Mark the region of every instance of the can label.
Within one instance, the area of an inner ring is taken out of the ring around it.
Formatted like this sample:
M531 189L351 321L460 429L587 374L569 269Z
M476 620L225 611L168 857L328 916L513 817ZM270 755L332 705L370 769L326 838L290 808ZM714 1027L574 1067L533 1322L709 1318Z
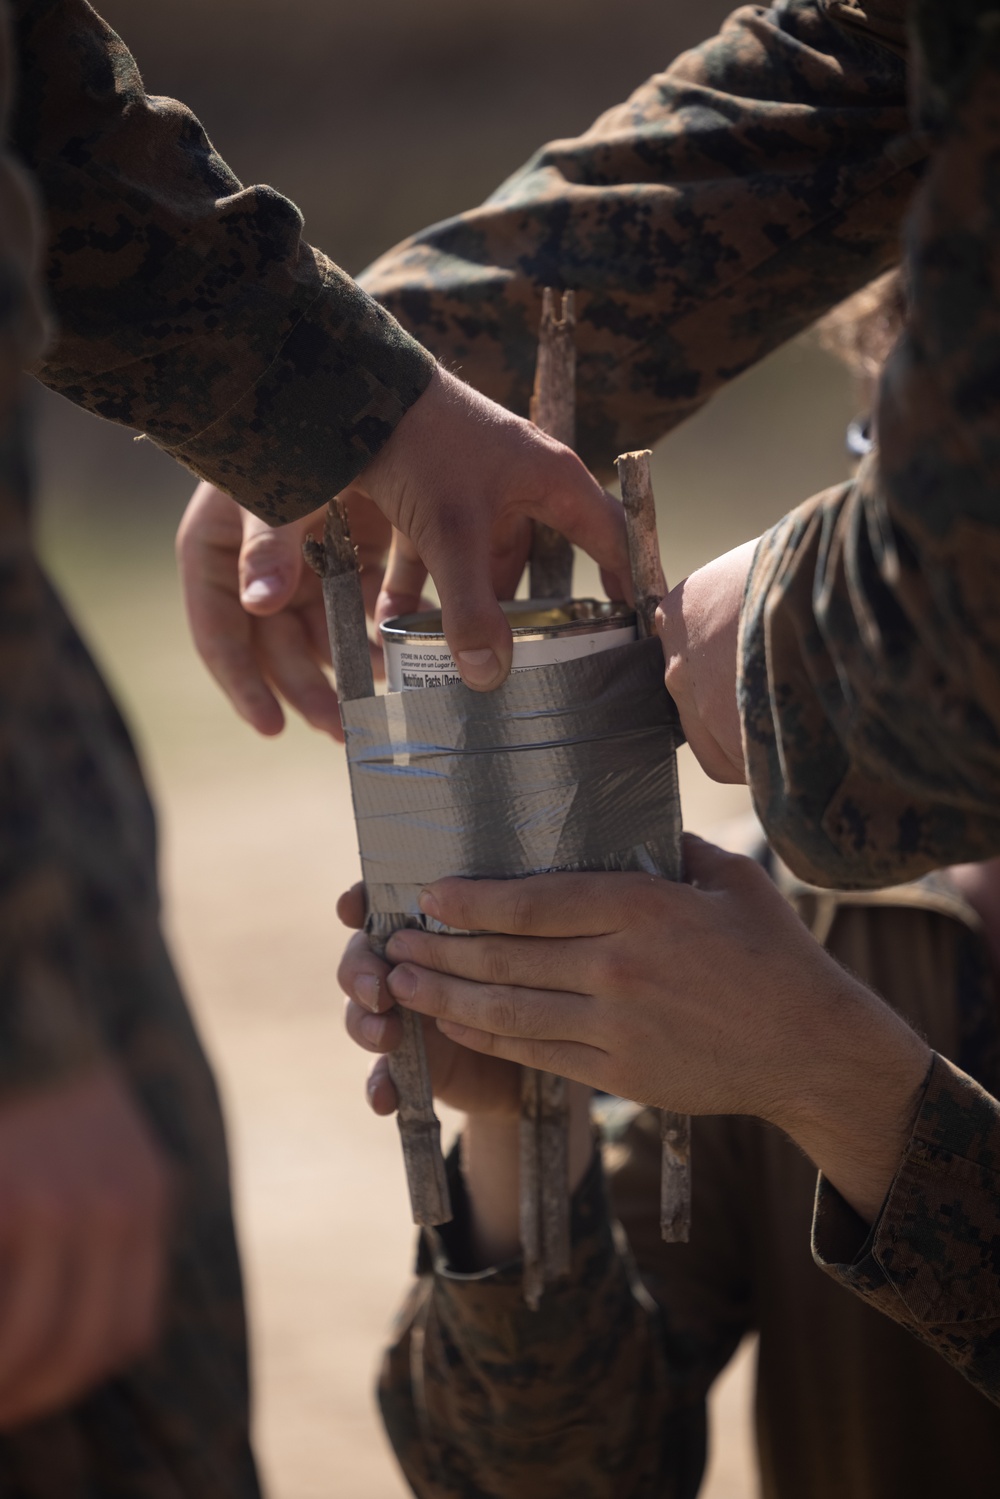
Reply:
M635 616L622 607L614 614L610 606L584 601L545 611L546 623L536 623L537 607L529 603L504 607L513 629L512 673L577 659L624 645L636 639ZM462 680L453 656L440 634L440 616L424 616L430 628L422 635L419 615L387 622L382 628L387 686L390 692L454 685ZM592 607L593 614L583 613L584 604ZM566 616L547 623L558 613Z

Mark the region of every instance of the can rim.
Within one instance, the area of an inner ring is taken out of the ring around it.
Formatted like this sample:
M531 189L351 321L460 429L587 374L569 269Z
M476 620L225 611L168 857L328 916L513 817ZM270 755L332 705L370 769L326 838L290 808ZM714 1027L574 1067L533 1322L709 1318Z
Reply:
M592 633L615 627L622 628L635 627L637 618L636 613L626 602L589 599L562 599L522 600L504 601L501 605L516 639L548 639L567 634ZM441 609L437 609L398 616L380 623L380 633L387 643L400 643L413 639L425 642L444 641ZM576 618L571 617L546 623L531 622L518 625L517 614L567 611L572 608L590 611Z

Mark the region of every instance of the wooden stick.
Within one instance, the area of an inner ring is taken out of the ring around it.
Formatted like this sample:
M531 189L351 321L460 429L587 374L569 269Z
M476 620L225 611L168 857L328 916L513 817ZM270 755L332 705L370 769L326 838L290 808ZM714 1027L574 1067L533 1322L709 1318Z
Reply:
M556 314L554 293L545 287L534 386L530 411L532 421L546 434L571 448L575 447L575 384L576 378L574 293L569 290L562 295L560 315ZM529 594L532 599L568 598L572 596L573 545L552 528L536 522L529 571Z
M616 461L626 521L631 573L640 637L648 637L655 633L655 610L667 590L658 545L655 507L650 470L650 450L642 450L621 455ZM690 1166L690 1118L672 1111L661 1110L662 1165L661 1170L661 1234L665 1242L687 1242L690 1234L691 1171Z
M520 1234L524 1267L523 1292L528 1305L537 1310L544 1288L570 1271L570 1205L568 1159L568 1097L565 1079L524 1067L522 1075L519 1172ZM573 292L563 294L558 317L552 288L544 289L531 417L538 428L572 448L575 440L575 317ZM555 530L536 523L529 569L529 592L532 599L568 598L572 595L573 546Z
M440 1125L434 1112L433 1096L420 1017L411 1011L398 1011L403 1027L403 1044L389 1059L390 1072L399 1098L398 1117L414 1223L432 1227L449 1221L452 1216L440 1138ZM307 561L321 579L337 691L343 701L375 696L364 605L356 557L343 504L336 499L328 506L322 543L308 536L303 549Z

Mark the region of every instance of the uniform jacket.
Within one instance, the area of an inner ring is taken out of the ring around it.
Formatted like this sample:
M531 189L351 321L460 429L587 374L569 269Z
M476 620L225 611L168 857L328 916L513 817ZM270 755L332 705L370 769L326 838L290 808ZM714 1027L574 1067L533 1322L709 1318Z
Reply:
M942 1494L987 1495L1000 1471L1000 1275L995 1253L1000 1175L981 1168L990 1132L978 1133L981 1087L1000 1088L1000 1013L996 985L977 918L943 879L876 894L847 895L815 890L782 871L777 876L801 914L834 955L876 988L939 1049L912 1138L878 1222L870 1232L824 1180L781 1132L746 1117L693 1120L693 1212L690 1244L664 1245L659 1228L660 1130L655 1112L621 1104L602 1106L603 1166L596 1159L573 1202L573 1269L567 1284L548 1290L537 1313L523 1305L519 1263L470 1274L465 1198L457 1158L451 1164L456 1221L429 1237L383 1367L380 1392L385 1422L407 1477L420 1499L564 1499L690 1499L700 1487L706 1452L705 1394L746 1333L759 1333L756 1415L762 1499L938 1499ZM951 1239L929 1228L924 1198L951 1179L940 1167L939 1133L960 1109L969 1158L963 1170L975 1184ZM943 1284L958 1260L979 1312L972 1327ZM904 1327L882 1315L897 1294L905 1302ZM954 1352L968 1381L936 1353Z
M430 379L434 360L327 259L304 242L298 209L267 186L244 188L213 149L195 117L178 102L147 96L128 49L83 0L15 0L0 6L0 111L9 144L0 136L0 1099L111 1059L122 1069L176 1172L177 1208L163 1336L156 1352L67 1411L0 1439L0 1491L6 1499L254 1499L258 1490L248 1439L248 1386L241 1286L230 1212L225 1142L215 1088L159 933L153 817L127 731L82 642L33 554L30 520L30 464L18 402L19 376L26 366L77 404L143 431L197 473L214 480L270 521L288 520L323 503L365 466Z

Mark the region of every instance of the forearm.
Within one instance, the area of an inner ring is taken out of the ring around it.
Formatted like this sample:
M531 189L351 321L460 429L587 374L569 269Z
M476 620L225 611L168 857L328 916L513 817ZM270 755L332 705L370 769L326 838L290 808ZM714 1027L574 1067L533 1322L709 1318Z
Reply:
M919 175L924 145L910 133L905 105L905 64L901 57L839 26L813 0L792 0L777 12L747 7L735 13L719 35L679 59L578 138L547 145L481 207L428 229L382 257L362 277L364 285L431 349L494 399L526 413L533 375L540 292L545 284L575 288L577 302L578 450L591 465L607 468L616 451L650 444L702 405L718 387L783 342L897 258L899 224Z
M856 1216L829 1183L821 1179L813 1228L813 1254L820 1266L838 1282L927 1343L995 1403L1000 1403L1000 1278L995 1249L1000 1233L1000 1102L952 1064L935 1055L913 1128L897 1166L885 1204L871 1226Z
M922 61L932 68L950 56L954 69L938 145L908 233L907 269L910 305L905 333L885 368L877 419L879 448L853 485L819 496L765 536L758 551L743 610L741 702L747 770L756 806L772 844L797 873L816 884L875 887L913 877L931 867L986 858L1000 850L1000 669L1000 638L992 591L1000 556L999 407L991 357L1000 329L1000 212L990 173L1000 141L1000 63L994 29L968 48L940 45ZM937 12L947 31L947 6Z
M461 1135L461 1161L470 1214L469 1248L472 1258L466 1269L478 1270L506 1263L519 1254L519 1192L520 1120L515 1116L499 1114L469 1114ZM594 1142L589 1113L590 1089L570 1082L568 1136L570 1193L576 1192L593 1157Z
M775 1067L775 1105L766 1116L794 1139L865 1224L874 1222L892 1185L912 1130L933 1055L924 1041L887 1005L852 976L832 965L828 974L818 970L808 1006L791 1010L786 1052Z
M434 361L338 268L304 241L301 214L271 187L244 188L214 150L198 121L181 103L146 95L136 66L124 45L83 0L14 0L18 101L12 130L15 146L41 183L49 225L46 282L58 318L59 336L36 371L47 384L101 416L141 429L195 472L216 482L270 522L286 521L317 508L363 470L428 384Z

